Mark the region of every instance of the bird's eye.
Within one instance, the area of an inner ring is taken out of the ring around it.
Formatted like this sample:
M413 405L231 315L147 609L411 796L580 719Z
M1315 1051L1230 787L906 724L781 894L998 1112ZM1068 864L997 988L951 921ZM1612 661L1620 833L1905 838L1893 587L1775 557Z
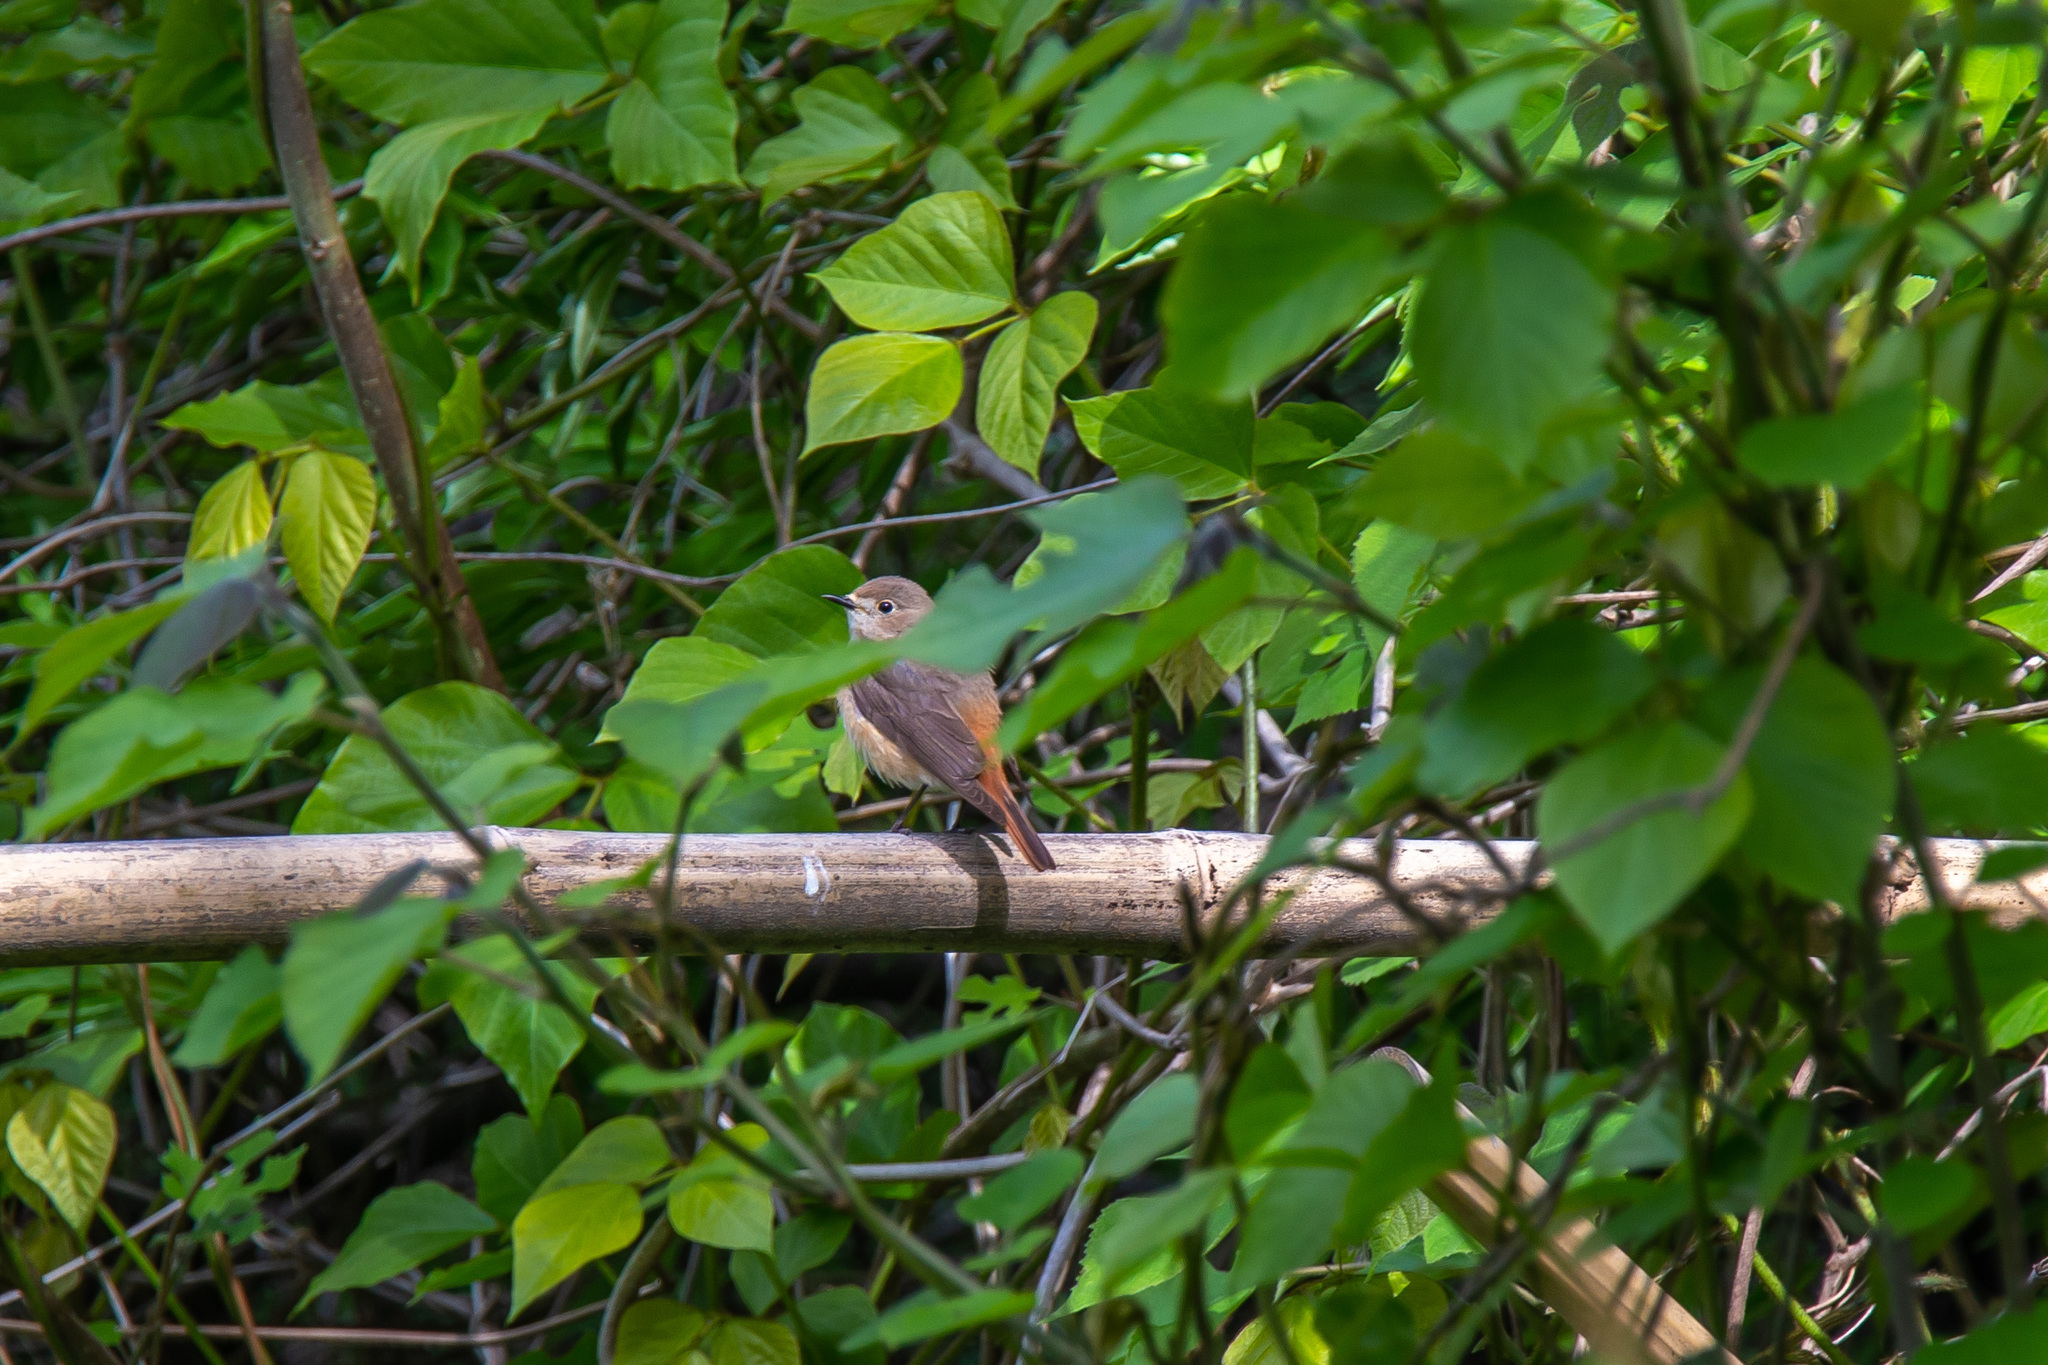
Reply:
M877 610L882 614L891 614L896 609L893 601L884 600L878 604Z

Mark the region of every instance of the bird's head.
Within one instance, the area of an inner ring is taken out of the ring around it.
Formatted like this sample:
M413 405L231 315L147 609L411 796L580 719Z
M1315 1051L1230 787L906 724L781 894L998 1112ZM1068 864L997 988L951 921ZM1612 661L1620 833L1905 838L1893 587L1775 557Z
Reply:
M908 579L890 576L871 579L847 595L825 594L825 598L846 608L850 634L857 640L886 640L900 636L928 614L933 601L924 589Z

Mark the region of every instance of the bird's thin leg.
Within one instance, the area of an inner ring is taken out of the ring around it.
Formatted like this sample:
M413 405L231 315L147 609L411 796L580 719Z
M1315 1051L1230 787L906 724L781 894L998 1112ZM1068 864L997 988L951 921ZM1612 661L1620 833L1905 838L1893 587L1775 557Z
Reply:
M912 827L928 788L921 784L913 795L908 806L900 817L891 827L890 832L900 832Z

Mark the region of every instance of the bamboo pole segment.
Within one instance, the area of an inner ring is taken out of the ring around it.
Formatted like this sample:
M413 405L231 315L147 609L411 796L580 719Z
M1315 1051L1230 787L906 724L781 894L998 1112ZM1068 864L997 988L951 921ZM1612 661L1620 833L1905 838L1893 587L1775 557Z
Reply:
M726 950L758 952L941 951L1067 952L1173 958L1187 954L1187 909L1206 926L1265 850L1265 838L1238 833L1173 830L1146 834L1049 835L1058 871L1032 873L997 839L975 833L692 835L683 843L674 902L681 917ZM281 944L295 923L352 905L388 875L416 860L457 872L474 860L453 833L419 833L204 839L17 846L0 849L0 965L223 958L250 943ZM1458 840L1410 840L1394 843L1390 878L1408 903L1405 910L1368 878L1335 870L1291 870L1267 882L1267 893L1292 892L1258 947L1260 954L1385 955L1414 952L1423 939L1411 911L1450 927L1494 913L1509 885L1483 849ZM494 846L519 848L532 865L527 884L543 907L558 908L567 892L629 875L665 852L665 836L495 827L483 832ZM1939 839L1933 844L1952 903L1985 909L2006 924L2038 914L2048 899L2048 872L2014 883L1972 885L1974 869L1992 844ZM1926 891L1905 859L1880 895L1887 917L1926 907ZM625 890L601 912L637 932L652 932L653 897L647 890ZM1492 847L1518 878L1534 852L1534 843L1503 840ZM1341 850L1353 864L1372 864L1376 850L1364 842Z
M1554 1218L1533 1237L1526 1274L1533 1292L1586 1340L1597 1357L1616 1365L1741 1365L1701 1322L1619 1248L1601 1240L1597 1227L1582 1216ZM1539 1208L1550 1186L1497 1136L1484 1133L1467 1141L1465 1168L1449 1171L1429 1183L1428 1196L1460 1229L1490 1250L1517 1221L1507 1210ZM1400 1049L1384 1048L1374 1054L1404 1067L1424 1085L1429 1074ZM1481 1126L1461 1104L1456 1111L1469 1132Z

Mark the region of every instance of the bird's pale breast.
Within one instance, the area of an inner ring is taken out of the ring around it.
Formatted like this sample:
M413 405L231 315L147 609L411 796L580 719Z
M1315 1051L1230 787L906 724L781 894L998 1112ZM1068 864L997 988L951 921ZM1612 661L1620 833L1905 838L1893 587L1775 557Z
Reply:
M945 789L948 785L927 772L898 745L887 737L859 711L850 687L837 693L841 717L849 737L870 771L892 785L906 789L928 786Z

